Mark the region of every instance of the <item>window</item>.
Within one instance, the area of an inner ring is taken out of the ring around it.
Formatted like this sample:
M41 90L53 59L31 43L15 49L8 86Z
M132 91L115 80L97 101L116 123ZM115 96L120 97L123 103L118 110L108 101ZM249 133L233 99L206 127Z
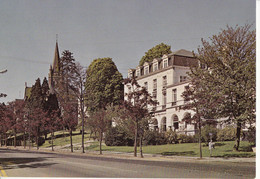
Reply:
M144 86L148 91L148 82L144 82Z
M168 59L164 59L163 62L163 68L166 68L168 65Z
M163 76L163 86L166 86L167 84L167 76Z
M180 82L182 82L187 81L187 77L185 76L180 76Z
M144 75L147 75L149 72L149 67L147 65L144 70Z
M173 89L172 92L172 102L173 100L172 105L172 106L176 105L177 99L177 89Z
M140 70L137 70L136 72L136 76L139 77L140 75Z
M158 69L158 63L154 63L153 66L153 71L159 70Z
M166 105L167 102L166 93L167 92L163 93L163 105Z
M157 79L154 79L153 82L153 89L157 89Z

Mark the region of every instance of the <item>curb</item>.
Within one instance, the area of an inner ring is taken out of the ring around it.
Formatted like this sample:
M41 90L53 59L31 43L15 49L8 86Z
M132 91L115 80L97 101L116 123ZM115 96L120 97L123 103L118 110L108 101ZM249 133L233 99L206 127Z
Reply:
M51 154L56 154L72 156L84 156L104 158L126 159L131 160L136 160L153 161L182 162L223 162L244 163L254 163L256 162L256 158L222 158L208 157L204 157L201 159L197 157L174 156L165 156L157 154L144 154L144 158L142 158L138 155L137 157L134 157L132 153L117 152L103 151L103 155L100 155L99 152L95 151L87 151L84 153L82 153L78 151L72 153L68 151L63 150L50 151L52 150L41 149L41 147L38 151L36 148L31 148L30 151L27 147L26 149L17 147L18 148L10 147L0 147L0 148L4 149L15 150L23 151L35 153L35 152L39 153L41 152Z

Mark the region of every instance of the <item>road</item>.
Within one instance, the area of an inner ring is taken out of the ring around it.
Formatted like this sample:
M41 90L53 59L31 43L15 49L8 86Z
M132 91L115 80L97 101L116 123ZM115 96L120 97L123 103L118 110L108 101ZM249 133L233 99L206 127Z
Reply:
M114 178L118 177L123 178L182 178L213 178L255 178L255 163L253 162L248 163L244 162L240 163L224 162L208 162L196 161L192 162L171 160L163 161L155 159L140 159L112 158L81 154L74 154L76 155L66 154L48 153L32 151L11 150L5 149L0 149L0 176L17 177L110 177Z

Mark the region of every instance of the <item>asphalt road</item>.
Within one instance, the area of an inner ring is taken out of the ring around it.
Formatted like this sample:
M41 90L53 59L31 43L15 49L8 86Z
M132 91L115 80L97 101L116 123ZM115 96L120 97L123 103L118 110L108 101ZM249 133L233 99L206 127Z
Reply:
M154 159L139 159L137 160L133 159L111 158L96 156L89 156L85 154L76 154L78 155L63 154L49 153L30 151L10 150L6 149L0 149L0 176L17 177L110 177L114 178L118 177L123 178L127 177L132 178L177 178L187 178L185 177L194 178L255 178L255 163L253 162L248 163L244 162L240 163L224 162L204 162L198 161L192 162L171 160L161 161Z

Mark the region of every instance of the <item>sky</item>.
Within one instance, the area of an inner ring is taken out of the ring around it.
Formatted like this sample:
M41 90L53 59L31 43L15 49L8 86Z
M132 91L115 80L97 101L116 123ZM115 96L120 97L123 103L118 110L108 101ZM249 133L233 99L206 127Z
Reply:
M22 99L24 95L25 81L28 86L32 86L37 78L43 79L44 77L48 77L49 68L53 60L57 33L60 55L64 50L68 50L73 53L75 60L86 68L95 58L111 57L122 75L126 77L128 68L135 68L146 51L162 42L171 46L172 51L183 49L196 52L198 47L201 46L201 38L207 40L214 35L217 34L228 25L234 27L237 25L242 26L246 24L252 24L254 30L256 23L256 0L160 0L49 0L0 0L0 71L7 69L8 73L0 74L0 93L7 93L7 98L0 98L0 102L10 102L16 99Z

